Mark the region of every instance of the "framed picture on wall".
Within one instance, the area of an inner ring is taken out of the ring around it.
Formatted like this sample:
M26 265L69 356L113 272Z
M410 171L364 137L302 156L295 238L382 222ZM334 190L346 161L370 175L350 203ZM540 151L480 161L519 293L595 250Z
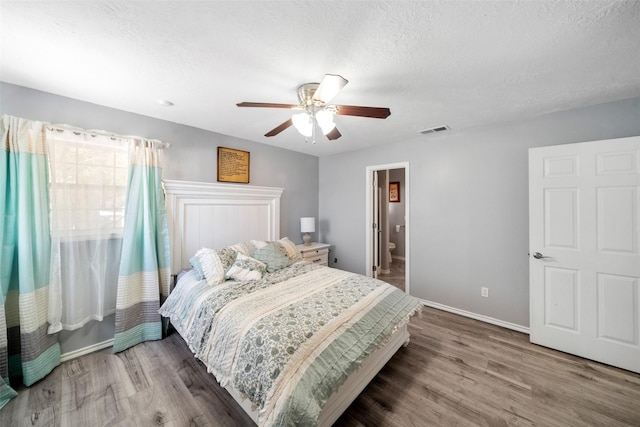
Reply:
M400 202L400 183L398 182L390 182L389 185L389 202Z
M250 152L223 147L218 147L217 178L217 182L249 183L250 169Z

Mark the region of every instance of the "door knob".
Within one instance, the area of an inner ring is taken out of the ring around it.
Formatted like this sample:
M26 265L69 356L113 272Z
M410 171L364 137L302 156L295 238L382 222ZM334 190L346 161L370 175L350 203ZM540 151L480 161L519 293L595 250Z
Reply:
M540 259L545 258L545 256L538 252L535 252L533 255L534 258L536 259Z

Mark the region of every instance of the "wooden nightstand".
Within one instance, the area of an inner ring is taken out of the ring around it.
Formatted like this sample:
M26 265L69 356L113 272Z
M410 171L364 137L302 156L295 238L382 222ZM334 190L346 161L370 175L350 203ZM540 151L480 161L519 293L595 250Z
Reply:
M309 245L300 244L296 246L304 260L310 261L321 265L328 266L328 256L330 244L311 242L311 244Z

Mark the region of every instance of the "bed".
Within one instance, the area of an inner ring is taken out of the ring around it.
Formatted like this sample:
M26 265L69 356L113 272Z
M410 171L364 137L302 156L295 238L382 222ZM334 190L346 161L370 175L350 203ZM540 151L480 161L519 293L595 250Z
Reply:
M229 185L164 180L172 254L172 273L179 276L174 289L160 309L193 352L258 425L331 425L335 421L400 347L409 341L407 326L410 317L419 312L421 306L418 300L381 281L353 273L318 265L301 259L292 241L279 235L281 188Z

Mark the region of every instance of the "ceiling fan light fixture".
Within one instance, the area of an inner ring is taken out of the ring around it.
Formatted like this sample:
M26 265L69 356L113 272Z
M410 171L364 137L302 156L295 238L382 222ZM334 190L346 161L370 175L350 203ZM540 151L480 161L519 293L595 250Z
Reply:
M299 133L306 137L311 137L313 130L313 124L312 117L309 113L305 112L293 114L291 119L294 126Z
M333 130L336 126L333 120L333 114L325 109L323 109L316 112L315 115L316 120L324 135L326 135Z

